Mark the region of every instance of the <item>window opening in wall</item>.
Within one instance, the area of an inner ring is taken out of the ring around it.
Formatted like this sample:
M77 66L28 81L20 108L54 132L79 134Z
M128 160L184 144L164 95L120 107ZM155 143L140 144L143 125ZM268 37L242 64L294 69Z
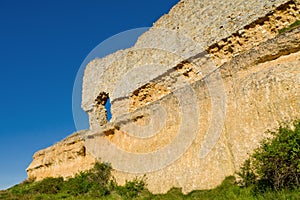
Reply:
M112 117L111 108L111 104L109 96L106 101L105 106L106 112L107 110L106 117L107 121L110 121Z

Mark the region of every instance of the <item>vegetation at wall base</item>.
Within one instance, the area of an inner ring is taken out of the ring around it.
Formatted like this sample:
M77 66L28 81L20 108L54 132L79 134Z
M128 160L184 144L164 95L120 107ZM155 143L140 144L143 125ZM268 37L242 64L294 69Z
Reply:
M60 177L56 178L47 178L41 181L26 181L0 193L0 199L7 200L38 200L49 199L84 200L105 199L103 200L130 199L161 200L180 200L184 199L191 200L201 199L206 200L262 200L266 199L287 200L285 199L294 200L300 199L300 186L299 182L300 176L300 120L296 120L291 125L285 124L281 125L276 131L268 132L271 138L262 141L261 145L245 162L238 174L242 180L237 181L234 176L227 177L220 186L210 190L197 190L185 195L182 192L180 188L173 188L168 193L154 195L147 190L145 182L145 177L135 179L131 181L127 181L124 186L117 185L111 174L111 166L106 163L96 163L93 169L85 172L81 172L74 177L66 180Z
M225 179L221 185L214 189L210 190L196 190L186 195L183 194L180 188L175 188L171 189L168 193L155 195L146 190L140 191L138 196L132 197L127 196L127 194L124 196L116 191L110 191L110 193L103 196L98 196L94 193L88 193L82 194L75 196L62 192L54 194L42 194L38 193L30 192L29 193L27 189L35 187L36 183L31 183L21 184L14 187L15 191L12 193L12 188L6 191L0 191L0 199L7 200L45 200L49 199L54 200L64 199L69 200L98 200L96 199L110 200L125 199L123 200L132 199L155 200L223 200L266 200L264 199L273 200L295 200L300 199L300 188L291 190L292 189L285 189L278 191L269 190L262 193L253 194L253 186L247 187L242 187L237 184L234 177L230 176ZM25 186L26 193L20 194L15 194L16 190L23 190ZM132 192L130 190L129 194Z
M124 186L117 185L111 174L111 165L107 163L96 163L92 169L84 172L80 172L75 176L66 180L61 177L55 178L52 177L46 178L40 181L25 181L5 191L0 191L0 199L19 199L23 200L40 199L133 199L139 197L142 193L151 195L146 188L144 178L137 178L131 181L127 181Z
M263 192L270 190L278 191L284 189L292 189L300 187L300 119L288 124L283 124L275 131L268 131L272 139L267 139L263 140L259 148L255 150L252 156L247 160L245 162L238 174L242 179L242 185L247 186L245 187L254 186L254 193Z

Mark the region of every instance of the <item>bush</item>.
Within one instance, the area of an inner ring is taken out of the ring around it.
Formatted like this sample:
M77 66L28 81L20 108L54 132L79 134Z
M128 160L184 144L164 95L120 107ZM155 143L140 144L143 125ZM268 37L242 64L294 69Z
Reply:
M37 182L34 186L33 185L32 192L34 192L42 194L56 194L60 191L64 181L62 177L56 178L48 177L50 178L46 178L41 181Z
M256 178L257 178L255 174L252 165L251 167L251 163L250 159L247 159L243 164L243 165L240 170L241 171L236 174L239 175L241 177L242 181L238 182L243 186L248 187L256 183Z
M287 188L291 189L300 186L300 121L298 120L293 123L293 128L287 125L281 125L278 130L270 133L273 137L271 140L263 140L261 147L257 149L251 157L251 161L246 161L241 169L240 175L246 185L256 184L256 188L260 190L265 190L269 188L277 190Z
M99 186L104 187L102 186L107 186L111 177L111 172L112 168L110 164L106 163L96 163L94 167L94 168L89 171L89 179L90 179L94 182L96 182Z
M91 189L91 190L95 197L96 196L103 196L109 194L109 186L111 178L111 172L112 168L110 164L106 163L96 163L93 169L90 170L88 175L88 179L94 183L92 188Z
M125 185L123 186L116 186L116 191L118 194L126 199L130 199L138 197L146 188L145 189L146 185L144 179L145 175L144 177L139 179L137 178L131 181L126 181Z
M78 174L73 178L68 179L64 184L63 189L66 193L71 195L76 196L83 194L90 193L94 195L92 196L102 196L108 194L109 194L108 184L110 179L111 179L111 167L109 164L103 163L96 163L94 167L90 170L86 172L81 172Z
M75 176L76 177L71 178L64 182L63 187L63 191L71 195L76 196L87 193L93 185L93 183L88 179L89 173L85 172L80 172L80 173Z

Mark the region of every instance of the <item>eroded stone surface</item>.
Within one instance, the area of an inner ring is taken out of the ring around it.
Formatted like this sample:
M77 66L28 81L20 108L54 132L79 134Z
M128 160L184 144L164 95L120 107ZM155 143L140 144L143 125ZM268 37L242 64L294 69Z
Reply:
M205 76L212 71L235 56L242 52L250 49L267 40L275 37L280 29L288 26L293 22L300 19L300 5L299 0L254 1L225 1L221 3L212 1L207 2L203 1L198 1L186 0L178 3L171 11L156 22L152 28L140 37L134 47L125 50L119 51L105 58L92 61L86 68L83 83L83 96L82 106L85 111L89 113L91 119L96 117L93 115L95 107L95 100L100 92L105 92L109 94L112 104L112 113L114 118L127 112L133 108L128 106L129 102L121 103L116 100L128 98L134 90L143 86L150 82L157 77L168 73L177 65L200 54L209 55L213 64L208 68L211 70L204 69L203 65L198 63L194 65L196 76L192 78L192 81L197 81L197 75ZM170 87L166 80L164 80L162 87ZM91 122L98 128L97 123Z
M278 36L278 30L289 25L299 18L299 0L249 1L213 1L185 0L178 3L169 13L158 20L150 30L141 36L134 47L117 52L104 58L95 60L88 64L84 76L82 108L90 115L90 130L78 137L72 137L35 154L34 160L27 170L29 177L43 178L49 176L60 176L67 177L92 166L96 159L112 163L114 169L113 173L118 183L123 184L127 180L146 174L148 188L155 193L167 192L171 187L182 187L185 193L195 189L208 189L217 186L227 176L238 170L241 164L265 136L264 131L278 127L279 122L300 118L300 27ZM106 113L104 105L109 95L112 105L112 122L107 122L105 117ZM203 148L209 150L203 153Z
M66 178L74 176L77 172L84 171L92 168L96 160L89 152L86 148L82 136L86 132L82 131L83 132L76 133L60 142L57 143L52 146L45 149L41 150L34 154L33 158L33 162L28 166L27 171L28 175L28 179L40 180L47 177L62 177Z

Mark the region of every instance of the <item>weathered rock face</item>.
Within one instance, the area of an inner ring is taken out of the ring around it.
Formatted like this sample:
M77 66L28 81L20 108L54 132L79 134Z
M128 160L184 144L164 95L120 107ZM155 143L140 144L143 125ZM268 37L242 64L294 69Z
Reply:
M96 160L91 155L86 149L82 137L85 133L85 131L82 131L75 134L52 146L38 152L34 154L33 161L29 166L27 170L28 176L29 179L33 179L40 180L47 177L57 177L62 176L66 178L74 176L74 173L87 170L92 168Z
M171 187L182 187L185 193L195 189L207 189L217 186L226 176L234 174L247 157L265 136L264 131L277 127L279 122L300 118L300 27L279 35L279 30L300 19L300 0L248 1L213 1L185 0L178 3L169 13L158 20L150 30L141 36L134 47L117 52L104 58L92 61L86 68L84 78L82 107L90 116L90 130L67 139L34 155L34 160L27 170L28 176L39 179L49 176L70 176L81 170L89 169L96 160L110 162L114 169L113 173L117 181L121 183L146 173L148 188L155 193L167 192ZM113 119L107 123L105 105L109 97L112 104Z

